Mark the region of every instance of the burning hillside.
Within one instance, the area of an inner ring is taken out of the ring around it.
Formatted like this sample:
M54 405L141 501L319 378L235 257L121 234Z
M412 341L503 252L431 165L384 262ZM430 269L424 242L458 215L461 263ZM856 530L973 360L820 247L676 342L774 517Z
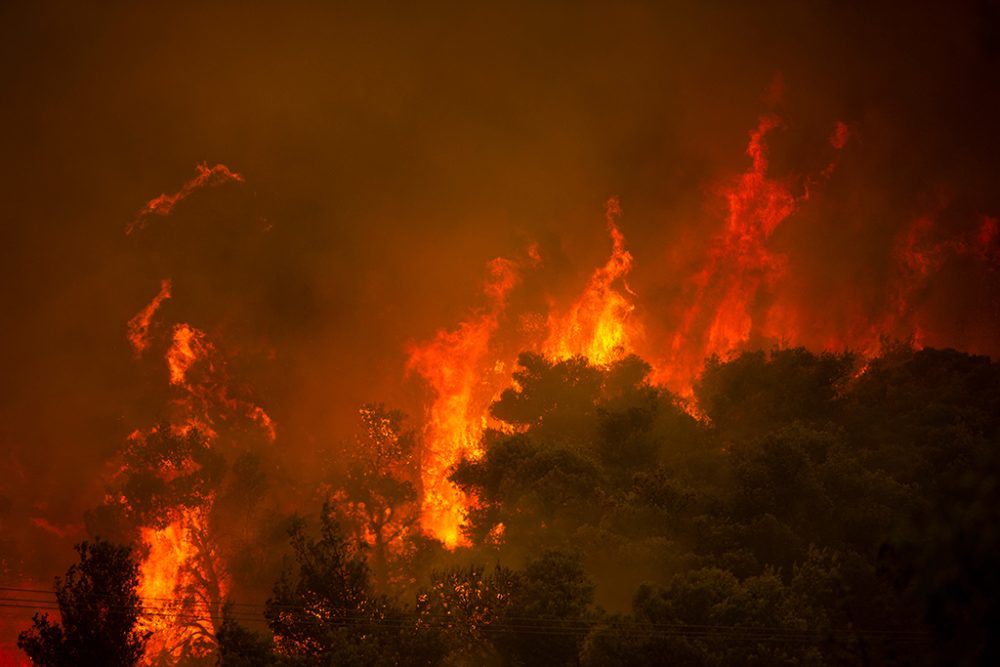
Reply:
M508 349L536 351L555 361L579 356L594 366L607 366L634 353L653 362L650 381L670 389L696 415L701 413L693 400L693 386L709 358L731 359L745 350L800 347L829 351L853 350L864 357L877 355L883 342L898 339L922 348L930 331L937 330L937 342L946 329L922 311L918 296L945 265L966 260L969 280L990 281L999 264L995 218L983 215L979 227L958 237L927 243L934 223L919 217L888 251L884 259L893 277L880 300L885 310L872 312L861 322L853 309L830 313L839 304L815 303L822 316L787 300L788 286L798 283L790 258L769 243L781 224L795 224L796 214L835 172L839 152L845 149L850 132L845 122L835 122L829 141L835 155L818 174L776 176L769 174L767 135L782 124L777 116L764 116L749 136L746 153L750 160L747 171L722 182L717 189L727 211L690 275L674 276L684 289L664 313L641 307L642 299L626 282L634 263L617 219L623 214L620 201L614 196L606 204L606 221L613 248L606 264L595 269L578 298L563 305L548 299L548 313L506 315L507 329L500 327L508 293L516 287L515 261L495 258L489 266L490 278L485 288L490 305L452 330L442 330L428 343L414 346L407 366L428 380L434 399L426 414L427 429L422 472L424 492L423 526L451 547L460 542L460 528L470 500L446 480L461 458L481 455L479 442L490 421L489 407L509 385L515 359L502 353L501 339ZM829 317L851 323L851 328L816 340L802 322ZM643 319L676 319L673 333L660 339L644 336ZM544 327L525 327L522 323L544 321ZM533 265L545 263L532 248Z
M848 663L907 653L920 642L988 655L989 638L963 635L990 614L928 601L993 590L978 570L991 543L994 472L996 360L1000 355L1000 144L996 7L976 0L931 7L781 2L763 7L514 3L452 7L132 7L122 10L21 5L4 10L8 146L5 174L3 391L0 395L0 664L23 662L16 643L37 608L59 619L94 554L118 558L121 593L148 665L214 664L223 646L260 650L259 660L528 664L541 660L597 665L623 655L711 664L757 662ZM48 591L82 542L78 567ZM93 598L84 619L117 613Z

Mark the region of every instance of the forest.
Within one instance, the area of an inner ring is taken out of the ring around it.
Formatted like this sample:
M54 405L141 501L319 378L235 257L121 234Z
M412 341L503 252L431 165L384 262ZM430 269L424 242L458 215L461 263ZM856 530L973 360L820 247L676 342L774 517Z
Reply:
M160 653L161 664L276 665L940 665L1000 665L1000 577L995 566L1000 547L1000 367L988 357L885 341L878 357L783 348L708 359L691 403L649 382L650 365L633 355L599 366L580 356L559 360L522 352L510 386L493 403L480 452L456 464L449 478L472 499L463 528L464 544L450 551L419 528L419 434L400 411L377 404L360 409L356 440L324 453L313 483L291 485L278 451L244 452L208 447L196 429L180 435L164 428L130 442L121 453L128 473L86 520L92 541L78 546L80 561L55 582L61 625L41 613L17 642L37 665L91 664L96 650L105 664L136 664L151 631L142 620L163 608L136 594L137 527L161 525L215 497L200 529L222 538L202 555L188 594L185 643ZM296 512L292 497L314 512Z
M1000 85L1000 0L912 2L598 0L470 2L38 2L0 2L0 123L5 129L0 194L0 667L550 666L836 667L1000 666Z

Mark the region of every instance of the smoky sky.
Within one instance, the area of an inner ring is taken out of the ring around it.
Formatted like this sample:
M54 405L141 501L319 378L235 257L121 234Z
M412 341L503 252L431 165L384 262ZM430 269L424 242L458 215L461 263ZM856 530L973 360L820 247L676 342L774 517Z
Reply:
M36 517L71 530L102 497L106 466L125 434L154 418L160 366L131 357L124 323L156 294L161 278L175 281L170 317L204 328L243 352L243 376L278 421L279 445L292 460L339 438L357 406L371 399L413 405L413 389L403 377L406 345L457 323L477 304L486 261L540 243L559 289L572 290L609 252L602 203L617 194L646 317L668 331L672 322L655 314L678 286L655 272L694 237L704 237L720 224L715 187L747 167L746 139L763 112L784 119L771 147L773 173L817 172L829 157L828 137L837 120L848 124L852 135L833 178L775 243L802 249L800 299L821 299L830 285L873 310L888 279L888 248L915 216L934 214L940 238L969 234L983 215L1000 216L998 7L996 3L752 2L748 3L275 3L270 8L234 3L5 3L0 11L3 148L0 309L4 312L0 402L0 494L10 501L0 519L22 561L41 578L64 568L66 541L30 522ZM955 324L956 344L992 353L997 329L995 274L985 273L971 297L968 277L955 267L926 297ZM246 182L202 190L134 236L123 230L149 198L179 189L202 161L238 170Z

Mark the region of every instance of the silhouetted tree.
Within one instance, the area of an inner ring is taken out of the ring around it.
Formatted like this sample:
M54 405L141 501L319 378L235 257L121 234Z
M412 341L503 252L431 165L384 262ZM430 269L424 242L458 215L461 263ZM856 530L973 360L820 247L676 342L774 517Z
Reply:
M708 360L695 388L698 404L727 439L738 439L757 436L790 422L823 422L832 418L839 393L846 385L856 364L856 357L849 353L838 354L830 353L814 354L803 348L746 352L726 363L714 356Z
M268 667L277 663L278 658L274 653L271 639L244 627L235 619L232 605L227 603L222 612L222 621L216 632L217 646L217 664L221 667Z
M531 665L567 665L576 664L581 644L588 630L588 611L593 599L594 585L584 571L579 554L550 550L528 561L524 570L516 574L509 604L502 612L497 628L496 645L508 664Z
M291 530L291 541L297 565L296 572L285 571L275 586L273 595L265 604L265 617L273 634L276 653L289 663L306 665L325 664L348 665L428 665L438 663L444 647L434 634L417 632L415 618L400 611L385 598L373 592L364 555L360 548L349 541L335 521L328 502L324 507L318 539L308 536L301 522Z
M139 571L128 547L118 546L98 539L93 542L84 541L75 547L81 561L69 568L64 579L56 578L55 593L62 623L52 623L46 614L34 614L32 628L19 634L17 644L35 664L51 667L77 667L83 665L105 665L109 667L125 667L137 664L142 657L148 634L136 628L142 611L137 588Z
M331 517L331 507L327 504L323 509L319 539L308 537L303 523L299 522L290 530L291 542L297 565L297 572L285 571L275 586L273 596L266 601L265 615L280 653L298 657L318 658L330 656L338 646L364 635L369 625L378 614L377 604L372 602L368 569L363 555L351 544Z
M450 479L479 501L470 510L465 532L477 543L489 543L502 525L504 542L536 550L539 546L562 547L580 539L577 532L586 525L598 531L633 532L639 523L665 525L661 511L650 512L651 475L656 472L662 487L690 489L695 478L708 479L705 469L721 467L718 456L707 441L706 429L680 408L672 395L645 382L651 367L634 355L605 366L593 366L580 357L559 361L528 353L519 356L519 370L513 374L518 386L504 392L491 407L492 415L506 423L505 428L487 431L481 443L484 453L480 458L462 460ZM687 465L708 452L715 457L709 464ZM613 536L599 540L609 545L619 540Z
M492 570L476 565L468 566L454 566L431 573L429 586L418 593L416 610L420 628L440 632L447 645L451 662L458 664L489 664L497 661L494 641L500 622L511 601L517 575L508 568L498 565Z

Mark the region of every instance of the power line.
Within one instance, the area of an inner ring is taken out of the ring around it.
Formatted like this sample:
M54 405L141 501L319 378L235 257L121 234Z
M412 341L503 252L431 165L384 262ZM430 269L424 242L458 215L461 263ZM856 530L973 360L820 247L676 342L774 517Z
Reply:
M891 640L896 643L925 643L932 640L930 635L920 631L896 629L812 629L781 626L665 623L626 619L530 617L499 614L488 621L476 622L464 616L447 613L423 611L400 611L385 615L353 611L310 620L298 620L299 625L331 625L341 627L376 627L385 629L463 627L468 632L479 635L520 634L547 636L581 637L591 632L608 632L625 637L656 637L677 636L732 641L784 642L814 644L839 639ZM158 604L144 604L140 615L147 618L162 618L189 624L218 621L221 605L181 598L139 597ZM237 622L259 624L267 621L263 616L264 610L295 612L309 611L311 607L300 605L265 605L246 603L228 603L231 608L226 617ZM0 596L0 609L18 609L40 611L59 611L59 605L52 599ZM52 591L22 587L0 587L0 592L53 595ZM125 610L125 606L115 605L110 609Z

